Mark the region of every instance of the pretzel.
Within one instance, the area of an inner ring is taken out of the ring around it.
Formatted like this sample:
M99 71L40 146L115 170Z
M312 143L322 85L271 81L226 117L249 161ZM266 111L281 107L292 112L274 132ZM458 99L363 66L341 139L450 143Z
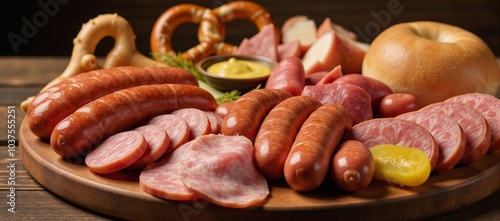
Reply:
M48 83L41 91L43 91L51 86L60 82L68 78L78 74L98 69L119 66L167 66L162 63L149 58L139 53L136 48L135 41L135 35L130 25L124 18L114 14L102 14L84 24L77 36L73 41L73 49L70 61L63 73ZM111 36L115 42L114 46L103 61L102 67L99 63L94 53L96 47L101 40L107 36ZM29 105L34 97L30 97L23 101L20 106L23 111L27 111Z
M196 62L213 54L234 54L238 47L234 45L224 42L226 32L224 24L235 19L247 19L252 21L260 31L265 25L273 23L270 14L262 7L253 2L245 1L235 1L223 5L212 10L206 8L195 4L182 4L174 6L165 11L158 19L153 28L151 35L151 49L153 53L173 53L174 50L172 46L171 37L176 27L181 24L188 22L199 23L198 36L199 44L182 53L183 58Z

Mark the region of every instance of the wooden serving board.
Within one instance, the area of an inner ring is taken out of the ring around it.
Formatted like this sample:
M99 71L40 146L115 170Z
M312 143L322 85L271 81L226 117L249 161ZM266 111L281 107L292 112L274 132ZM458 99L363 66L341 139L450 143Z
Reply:
M47 189L57 195L73 203L97 212L119 218L138 220L273 220L321 220L328 218L347 220L392 220L428 218L456 210L485 198L500 187L500 150L486 156L477 163L467 166L457 167L441 175L433 175L422 185L414 188L396 186L385 182L373 181L368 188L356 193L349 193L339 190L332 184L326 183L314 192L299 193L289 188L284 181L270 183L270 197L264 205L248 209L232 209L220 207L201 200L187 202L164 200L147 194L140 190L138 180L139 172L119 172L104 176L93 173L84 165L78 165L66 162L53 151L48 143L41 140L32 133L28 127L26 119L23 119L20 131L20 147L23 163L31 176Z

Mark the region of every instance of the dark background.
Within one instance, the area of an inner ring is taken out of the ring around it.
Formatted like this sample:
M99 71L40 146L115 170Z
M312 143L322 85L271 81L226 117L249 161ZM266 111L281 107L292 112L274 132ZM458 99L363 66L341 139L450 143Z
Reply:
M3 16L0 20L0 56L71 56L72 46L72 40L77 36L82 24L100 14L107 13L116 13L128 20L137 36L136 41L137 47L140 52L146 55L150 53L149 39L152 28L157 18L170 7L179 4L189 2L176 0L21 0L1 1L0 8ZM499 0L437 0L433 1L415 0L359 0L355 1L341 0L256 0L255 2L265 7L271 14L276 24L281 27L285 20L294 15L307 15L319 25L326 17L350 30L357 30L365 33L377 33L395 23L423 20L429 20L442 22L458 26L473 32L484 40L496 55L500 57L500 25ZM40 25L33 36L27 39L27 43L19 44L17 53L7 37L8 33L12 33L22 36L22 29L26 21L33 22L34 16L45 12L40 3L50 2L57 3L58 9L54 11L53 15L47 15L47 19L39 21ZM251 36L258 31L253 24L245 20L239 20L226 23L226 43L239 44L242 38ZM174 49L182 51L197 44L196 32L199 27L195 24L188 23L180 26L174 33L173 39ZM382 23L373 15L387 11L389 3L398 4L402 9L400 13L393 14L389 17L380 17ZM106 38L98 46L96 53L100 57L106 54L112 46L113 42L112 38ZM230 0L217 0L197 1L189 1L212 9ZM361 41L369 42L374 39L375 34L367 34ZM370 25L375 28L367 30Z

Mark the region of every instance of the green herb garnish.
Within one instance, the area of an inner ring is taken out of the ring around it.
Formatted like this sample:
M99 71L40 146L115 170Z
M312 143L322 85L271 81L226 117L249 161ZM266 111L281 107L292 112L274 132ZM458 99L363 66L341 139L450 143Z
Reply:
M217 105L219 105L226 102L231 102L235 101L239 98L241 97L241 92L237 90L232 90L234 91L226 92L220 96L216 98Z
M161 62L166 64L169 66L174 67L178 67L186 70L190 72L194 75L197 80L204 81L204 80L201 74L197 69L194 63L193 62L182 57L181 53L178 53L176 57L174 54L152 54L153 57Z

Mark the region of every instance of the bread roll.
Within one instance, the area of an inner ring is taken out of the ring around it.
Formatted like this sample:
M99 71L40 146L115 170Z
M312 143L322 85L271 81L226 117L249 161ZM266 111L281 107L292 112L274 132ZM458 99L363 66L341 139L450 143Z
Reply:
M410 93L416 96L418 101L422 107L432 103L439 102L456 95L474 92L496 95L500 83L500 71L494 55L487 45L478 37L472 33L461 28L436 22L421 21L397 24L387 29L374 39L364 58L362 69L362 74L379 80L385 83L396 93Z

